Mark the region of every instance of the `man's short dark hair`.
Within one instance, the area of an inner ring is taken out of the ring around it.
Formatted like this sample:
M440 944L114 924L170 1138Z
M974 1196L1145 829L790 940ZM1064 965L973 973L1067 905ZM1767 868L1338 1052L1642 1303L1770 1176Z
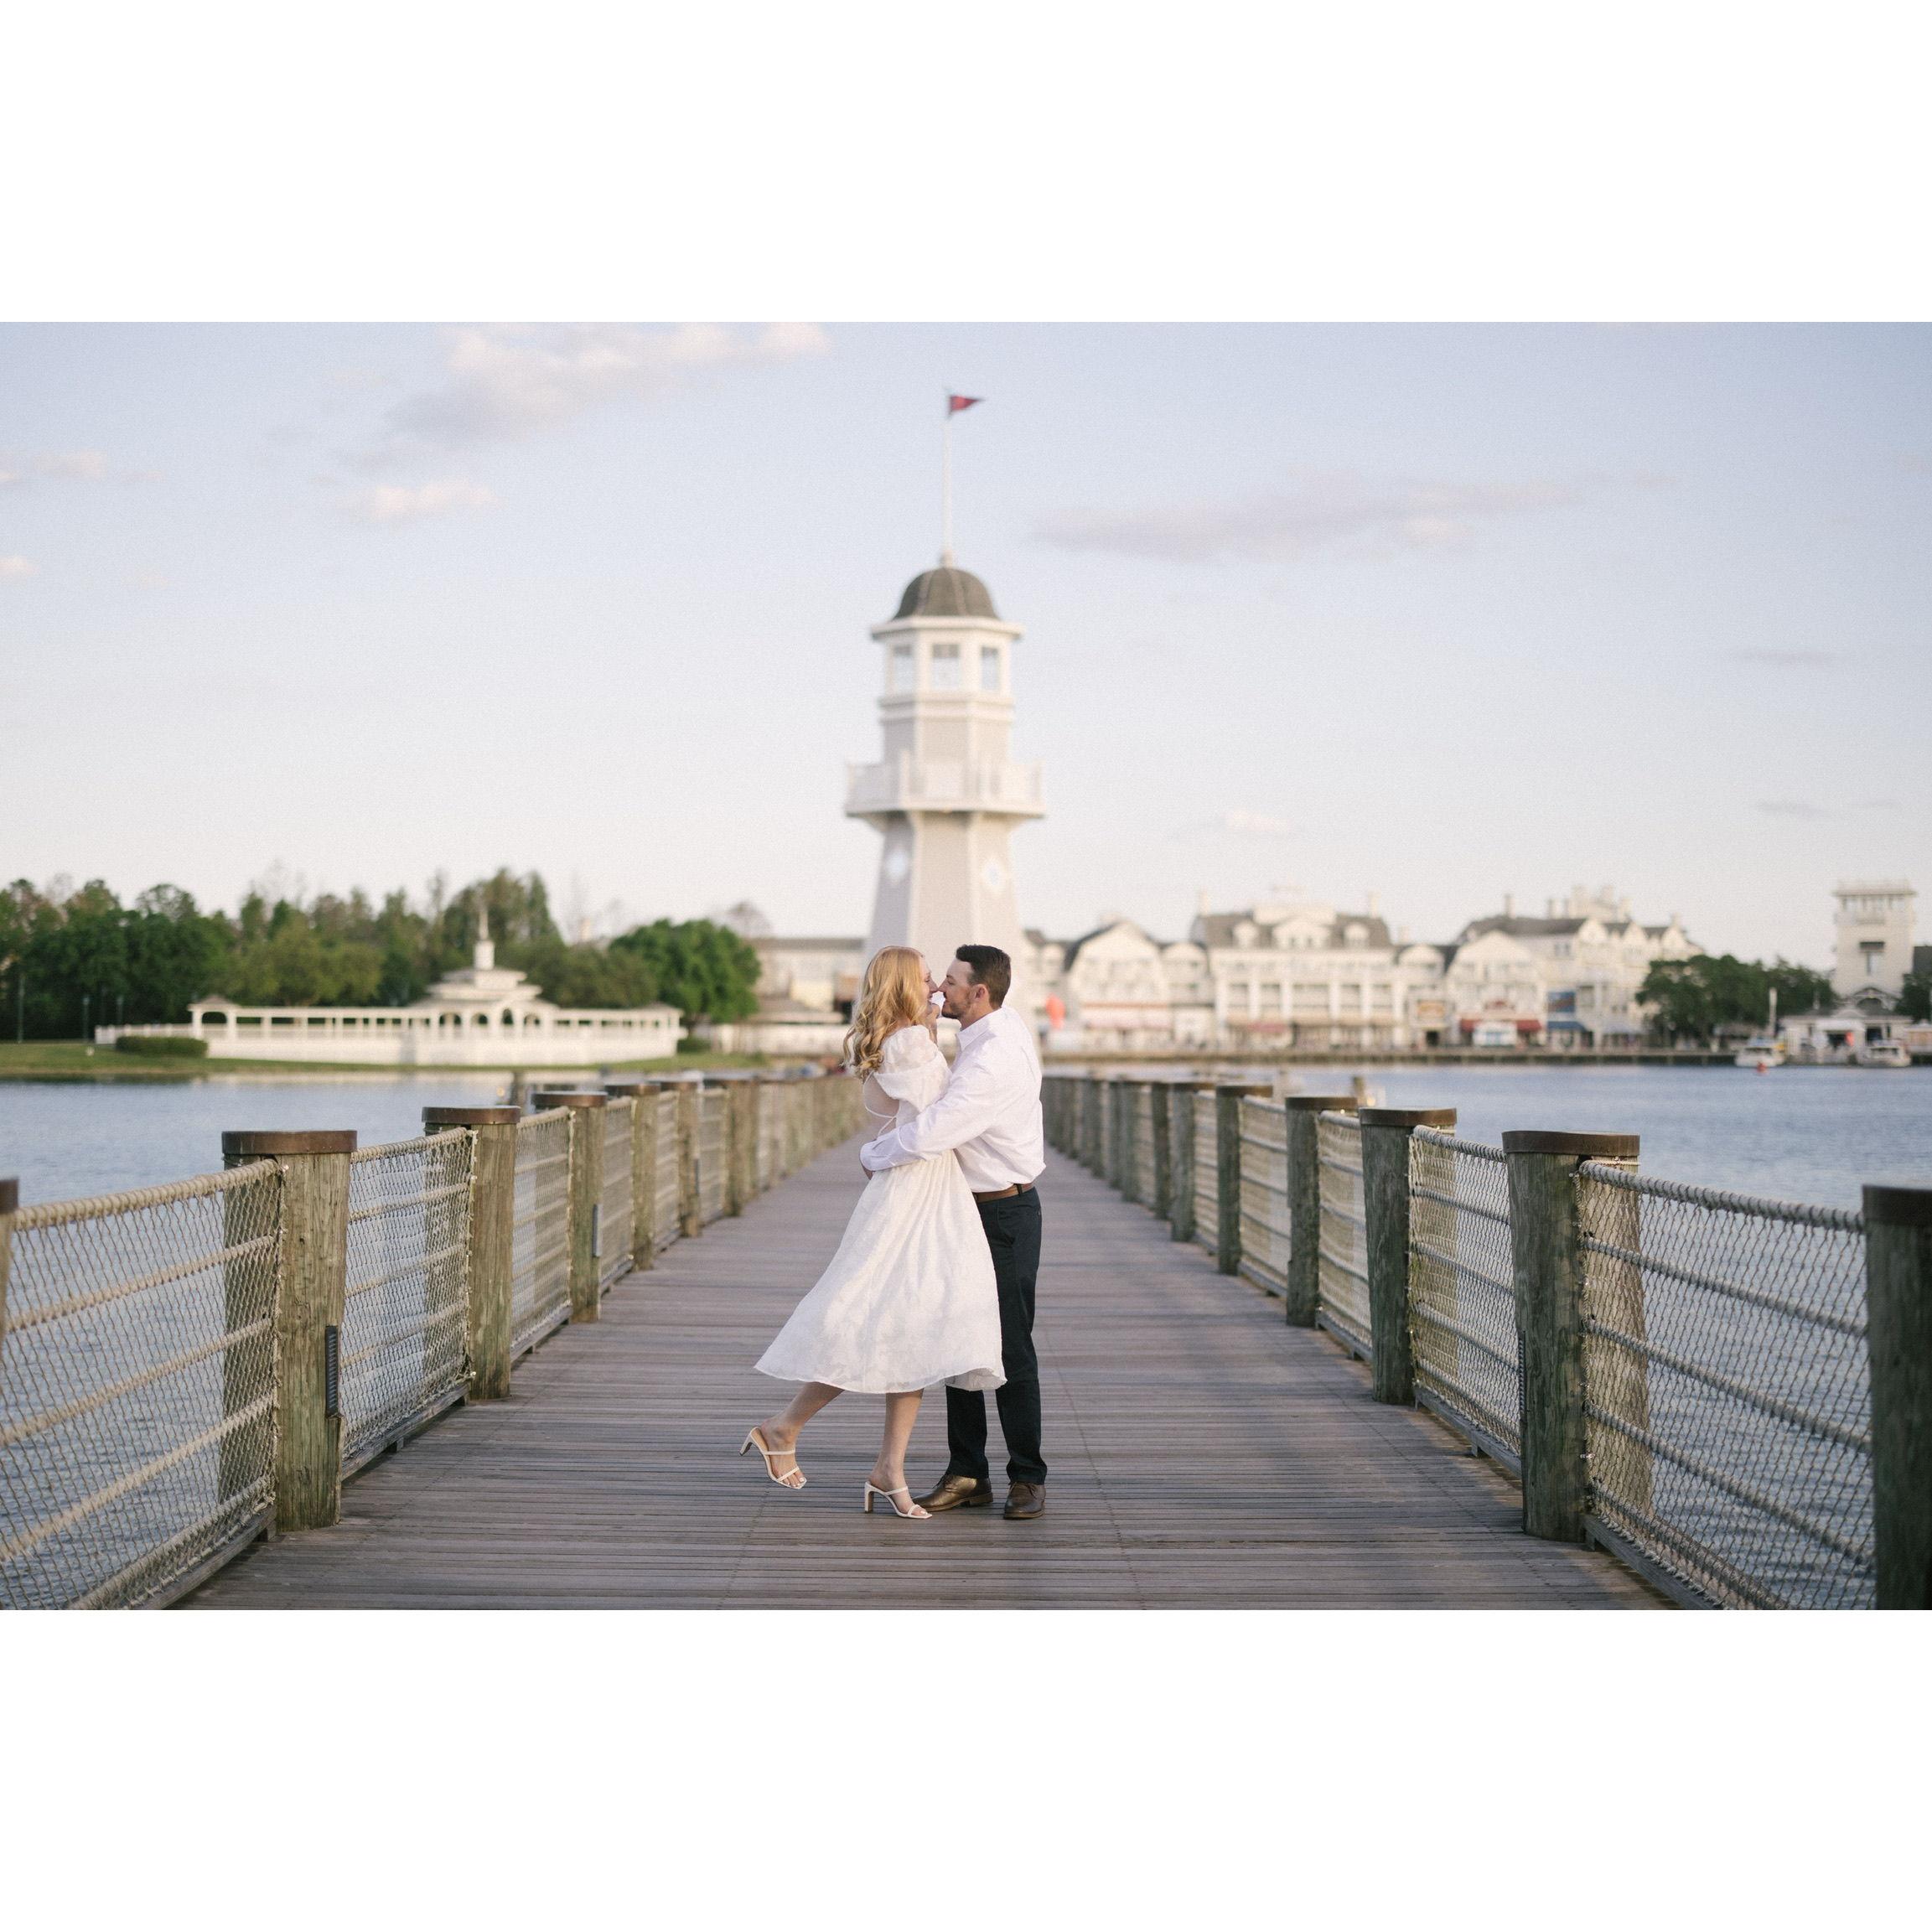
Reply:
M956 949L955 956L969 966L972 982L986 987L992 1007L1001 1007L1012 984L1012 963L1008 955L995 946L967 944Z

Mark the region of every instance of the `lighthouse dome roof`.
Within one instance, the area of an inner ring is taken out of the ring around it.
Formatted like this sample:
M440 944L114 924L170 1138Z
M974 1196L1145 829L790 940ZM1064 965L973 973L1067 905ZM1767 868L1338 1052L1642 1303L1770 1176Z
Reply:
M896 620L910 617L980 618L997 619L988 588L976 576L949 563L919 573L907 585L894 615Z

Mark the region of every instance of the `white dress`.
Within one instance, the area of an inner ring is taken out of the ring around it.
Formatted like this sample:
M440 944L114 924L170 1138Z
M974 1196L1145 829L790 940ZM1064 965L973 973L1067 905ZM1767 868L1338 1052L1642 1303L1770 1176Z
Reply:
M977 1209L955 1154L949 1151L935 1158L896 1166L870 1177L830 1266L800 1303L756 1365L762 1372L790 1382L817 1381L852 1391L893 1394L945 1383L964 1389L989 1391L1004 1383L995 1271ZM949 1076L945 1060L925 1028L911 1025L888 1037L878 1071L867 1079L862 1097L875 1133L914 1116L940 1096Z

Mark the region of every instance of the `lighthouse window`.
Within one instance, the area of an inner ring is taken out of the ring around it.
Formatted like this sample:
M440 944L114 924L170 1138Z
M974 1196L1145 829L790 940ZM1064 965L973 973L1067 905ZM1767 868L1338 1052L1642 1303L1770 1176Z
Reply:
M909 691L914 687L914 648L909 642L893 645L890 655L888 677L888 690L894 692Z
M997 693L1001 686L1000 657L997 649L985 648L980 652L980 687L982 692Z
M931 653L931 687L936 691L950 691L961 689L960 648L956 643L933 645Z

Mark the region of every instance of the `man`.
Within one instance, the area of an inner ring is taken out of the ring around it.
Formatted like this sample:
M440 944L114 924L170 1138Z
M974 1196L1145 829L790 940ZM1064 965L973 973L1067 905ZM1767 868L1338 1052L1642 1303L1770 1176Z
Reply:
M1031 1520L1044 1514L1046 1468L1040 1449L1041 1414L1038 1365L1032 1335L1042 1215L1035 1183L1044 1165L1040 1067L1029 1025L1002 1006L1013 978L1010 958L997 947L961 946L942 982L944 1016L961 1022L958 1054L945 1094L916 1118L885 1132L861 1149L861 1162L870 1173L954 1150L976 1200L995 1267L1006 1381L996 1395L1007 1453L1007 1520ZM931 1512L987 1505L992 1498L984 1394L947 1387L949 1463L938 1486L917 1501Z

